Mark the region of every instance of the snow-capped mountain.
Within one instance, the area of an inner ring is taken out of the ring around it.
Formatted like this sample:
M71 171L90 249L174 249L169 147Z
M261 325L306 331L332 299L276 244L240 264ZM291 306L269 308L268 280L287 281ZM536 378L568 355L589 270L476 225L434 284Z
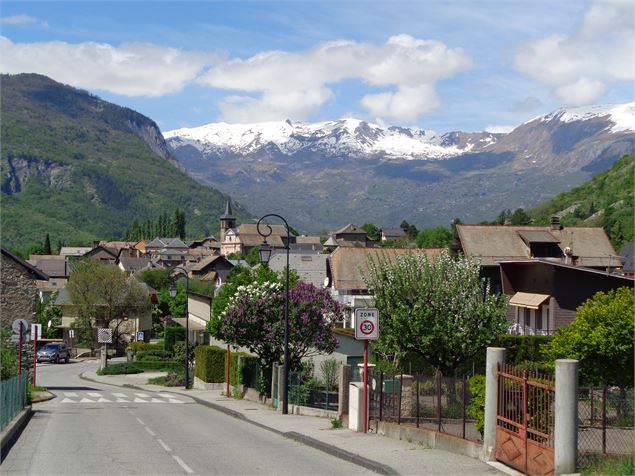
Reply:
M213 123L199 127L165 132L164 137L172 153L193 176L229 194L255 213L278 212L290 217L301 231L321 231L352 221L380 223L384 226L396 226L403 219L425 226L447 224L455 217L470 221L491 219L505 208L530 207L578 184L610 166L618 158L633 151L635 136L635 103L619 105L561 109L523 123L509 133L453 132L442 134L416 128L386 127L355 119L346 119L309 124L286 121L254 124Z
M442 159L456 156L473 149L475 145L479 148L496 142L497 134L485 133L475 135L464 141L454 133L439 135L434 132L414 128L390 127L384 128L375 124L356 119L344 119L310 124L289 121L246 124L214 123L194 128L177 129L163 134L174 149L187 144L195 147L203 153L215 153L220 155L235 154L251 154L268 145L274 145L284 154L291 155L306 150L337 156L353 154L360 157L381 155L387 158L412 159Z

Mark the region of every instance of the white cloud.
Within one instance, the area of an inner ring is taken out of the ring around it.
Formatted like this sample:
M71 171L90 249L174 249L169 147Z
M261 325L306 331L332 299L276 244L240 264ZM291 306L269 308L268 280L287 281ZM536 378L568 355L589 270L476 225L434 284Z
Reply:
M410 121L438 107L440 103L434 88L437 81L451 77L471 66L470 58L460 48L452 49L437 41L420 40L407 35L390 37L385 44L380 46L349 41L336 41L320 44L306 52L294 53L278 51L264 52L247 59L233 59L216 66L201 78L200 82L214 87L256 93L259 97L237 95L229 97L220 104L221 119L230 122L250 122L286 118L301 120L335 98L328 86L350 78L359 79L373 86L393 86L396 90L365 95L360 104L377 118L389 118L401 121Z
M489 125L485 128L485 132L492 133L508 133L514 130L517 126L509 125Z
M606 92L606 84L615 81L635 81L635 19L632 1L626 0L596 0L587 11L583 22L575 33L568 35L557 34L520 46L515 57L515 68L521 72L550 88L555 96L567 105L584 105L598 101Z
M36 24L40 22L37 18L27 15L21 14L23 15L17 15L1 18L1 24L14 25Z
M214 55L186 52L177 49L142 43L126 43L115 47L108 44L91 42L74 44L59 41L17 44L4 37L0 37L0 46L3 52L0 58L0 71L7 73L35 72L49 76L58 81L79 87L106 91L129 96L158 96L178 91L198 76L204 67L216 59Z

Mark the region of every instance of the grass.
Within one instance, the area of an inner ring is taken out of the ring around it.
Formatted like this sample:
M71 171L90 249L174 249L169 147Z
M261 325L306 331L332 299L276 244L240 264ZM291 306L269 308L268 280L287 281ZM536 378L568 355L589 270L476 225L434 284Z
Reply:
M581 474L584 476L625 476L635 474L635 459L632 457L599 457L592 462L588 467L582 469Z

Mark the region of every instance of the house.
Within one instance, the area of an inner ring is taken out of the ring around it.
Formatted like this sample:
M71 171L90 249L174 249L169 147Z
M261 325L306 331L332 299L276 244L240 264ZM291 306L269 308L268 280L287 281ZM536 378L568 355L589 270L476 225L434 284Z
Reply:
M326 276L326 263L328 255L323 254L316 252L309 252L293 251L289 253L289 267L297 273L300 280L305 282L310 283L319 288L323 288ZM277 251L272 254L269 263L269 268L277 272L283 272L286 268L286 252L281 251Z
M221 243L221 255L226 256L233 253L238 253L246 255L255 247L259 247L264 241L264 237L259 234L257 228L257 224L243 224L238 228L233 228L222 231L223 239ZM286 248L287 231L285 225L265 225L261 224L261 231L268 232L267 226L271 227L271 235L267 237L267 243L274 248Z
M381 234L381 242L390 241L406 241L408 237L404 230L401 228L386 228L380 230Z
M119 254L120 249L108 247L102 244L98 244L87 253L84 256L84 257L96 260L105 265L114 265L117 261Z
M124 337L124 340L129 342L135 339L139 332L144 332L144 337L150 335L150 331L152 327L152 312L150 308L147 313L139 317L120 319L113 319L110 323L110 328L114 330ZM62 309L62 315L61 324L59 327L63 329L63 337L66 342L71 341L69 333L72 324L78 317L77 310L73 303L69 293L65 288L59 291L54 304ZM148 298L154 303L158 303L157 292L145 283L139 283L145 288L148 293Z
M189 249L192 250L196 249L203 248L211 249L219 251L220 249L220 242L215 236L209 236L199 240L194 240L188 244Z
M370 239L365 231L357 226L349 223L340 229L329 233L329 237L323 246L330 248L343 247L374 247L374 241Z
M301 235L299 236L291 237L290 249L291 251L302 252L312 251L315 252L323 252L324 246L322 245L320 237L316 235Z
M134 275L152 267L151 259L145 256L143 257L138 257L120 256L117 261L117 265L121 270L130 275Z
M609 274L603 271L541 259L500 261L500 270L503 293L510 297L507 315L511 332L522 334L550 334L559 328L569 324L575 320L576 309L583 303L599 291L605 292L625 286L634 288L635 278L614 274Z
M188 294L188 319L186 323L186 318L173 318L173 320L183 327L188 329L189 333L188 337L191 344L206 344L210 341L210 337L206 327L207 324L211 318L212 297L190 291Z
M30 323L34 322L34 315L38 298L39 300L37 281L47 281L49 276L31 264L23 260L1 246L0 265L0 328L5 329L10 328L14 320L23 319Z
M229 260L222 256L216 255L206 257L200 261L189 265L186 268L188 275L191 279L195 279L214 282L216 286L221 286L226 280L229 273L234 266Z
M171 254L173 255L180 254L184 255L188 250L188 245L183 242L180 238L170 238L158 237L144 244L146 253L153 257L163 253L164 255Z
M354 308L367 307L372 307L374 300L371 292L364 281L364 276L369 272L371 260L393 260L397 256L409 253L414 254L424 254L430 258L437 256L444 250L440 249L369 248L339 247L327 257L327 277L325 283L334 299L349 308L343 327L353 327Z
M481 263L482 275L490 280L493 292L500 293L502 289L498 264L502 261L537 259L613 272L622 266L621 260L616 254L604 230L599 227L561 227L558 219L554 216L551 226L538 227L534 226L480 225L456 225L456 235L450 251L455 255L460 253L477 260Z
M92 247L62 247L60 250L59 255L64 257L68 259L69 258L73 259L79 258L83 256L87 253L92 250Z
M27 261L29 263L48 276L49 280L37 280L36 282L40 295L40 299L47 302L51 295L55 292L65 287L72 270L72 262L63 255L31 255Z

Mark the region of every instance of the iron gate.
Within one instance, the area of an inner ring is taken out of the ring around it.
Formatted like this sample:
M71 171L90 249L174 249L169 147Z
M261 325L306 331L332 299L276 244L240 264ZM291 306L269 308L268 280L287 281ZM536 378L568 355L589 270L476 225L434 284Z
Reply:
M529 475L554 475L554 436L555 384L552 377L525 371L519 371L510 365L498 364L498 388L496 442L495 456L497 460Z

